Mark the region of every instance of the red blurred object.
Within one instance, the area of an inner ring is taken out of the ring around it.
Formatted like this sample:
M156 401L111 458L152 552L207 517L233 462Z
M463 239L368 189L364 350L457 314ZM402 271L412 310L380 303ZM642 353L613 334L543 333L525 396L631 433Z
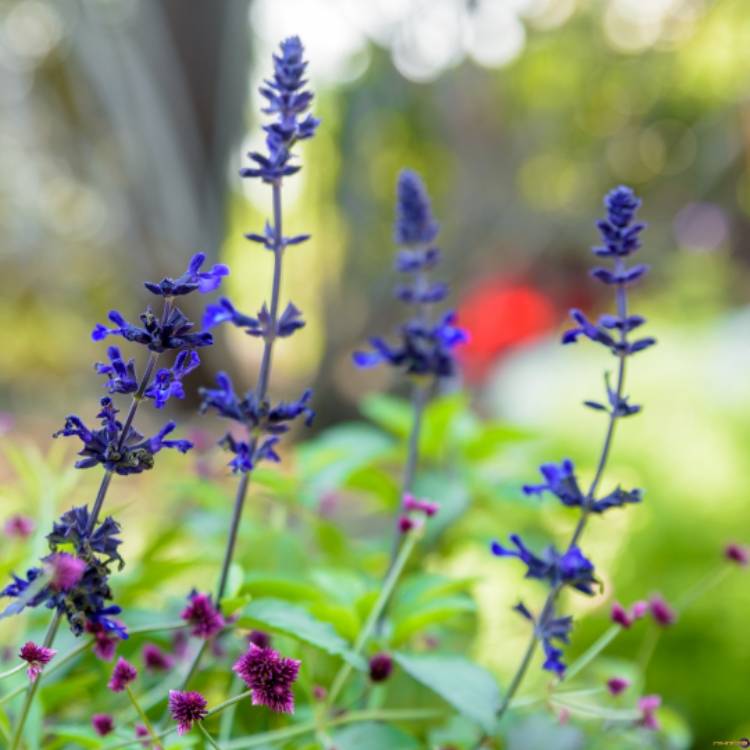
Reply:
M475 381L482 379L491 365L515 347L538 339L556 328L561 316L556 306L547 295L527 284L496 278L483 283L467 296L459 307L458 316L459 324L469 332L469 341L458 350L467 379Z

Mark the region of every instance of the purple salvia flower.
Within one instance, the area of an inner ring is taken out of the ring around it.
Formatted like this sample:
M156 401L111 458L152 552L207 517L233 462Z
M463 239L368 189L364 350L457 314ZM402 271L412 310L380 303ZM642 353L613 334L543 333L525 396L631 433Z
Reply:
M110 714L99 713L93 715L91 719L91 723L96 733L100 736L105 736L113 732L115 727L114 720Z
M38 645L33 642L29 641L22 646L19 652L19 657L28 663L27 674L29 680L33 683L42 671L45 665L49 663L56 654L57 650L43 646Z
M130 425L124 435L125 426L117 419L118 412L110 398L103 398L100 403L102 408L97 417L101 422L101 428L94 430L89 429L76 414L68 416L63 428L52 436L74 436L79 438L84 445L78 455L83 457L74 465L82 469L100 465L106 469L121 475L137 474L154 467L154 456L163 449L176 449L183 454L192 448L192 443L186 440L165 439L176 427L175 422L169 422L151 438L145 438Z
M416 307L416 314L399 328L399 343L391 344L381 337L370 337L371 351L356 351L352 358L358 367L367 368L386 363L413 376L430 376L438 379L452 376L456 368L453 350L468 339L466 332L457 325L454 311L448 311L436 320L431 320L428 311L429 306L443 300L449 292L447 284L429 282L428 273L437 263L440 255L437 249L427 246L436 238L439 227L433 218L426 189L418 175L410 170L401 170L397 183L396 218L394 232L395 240L402 248L397 256L396 267L398 271L414 275L409 283L397 286L395 296L402 301Z
M185 295L197 290L201 293L208 293L218 288L223 278L230 274L228 267L222 264L216 264L207 271L200 271L206 258L205 253L197 253L191 260L185 273L177 279L165 278L160 283L145 282L144 286L155 295L167 298Z
M586 337L610 350L618 359L617 383L614 388L605 375L606 402L586 401L585 406L608 414L609 422L595 477L587 492L582 490L570 458L558 463L545 463L539 468L544 482L524 485L523 490L526 495L553 494L565 506L579 509L581 516L566 550L561 553L550 546L540 557L528 549L518 535L511 535L512 548L494 542L491 547L493 553L502 557L516 557L527 566L526 576L547 582L550 588L539 622L522 603L514 608L535 626L534 635L498 716L503 715L522 679L523 673L537 641L541 639L546 658L543 667L563 677L565 666L561 660L562 652L552 640L567 644L572 618L555 616L556 599L564 587L572 587L588 595L593 595L596 579L592 563L585 557L578 544L589 515L641 501L641 490L624 490L618 487L603 496L598 496L599 484L609 455L614 425L617 419L638 413L640 407L630 403L624 392L625 358L654 345L653 338L630 339L629 335L645 323L643 316L630 314L627 305L627 287L645 274L648 268L644 265L626 266L627 258L640 248L640 234L645 225L633 223L640 201L629 188L619 186L606 195L604 202L608 217L596 223L605 245L594 249L595 255L612 260L613 268L594 268L592 276L602 282L615 287L616 314L606 314L593 323L580 309L570 311L576 326L563 335L562 342L567 345ZM631 614L617 601L610 612L612 620L626 629L645 612L643 603L635 603ZM672 619L667 609L656 606L665 622ZM649 607L654 612L653 601Z
M224 618L214 605L210 595L194 592L188 596L189 604L181 613L181 618L186 621L192 626L190 631L194 636L206 639L212 637L221 631L225 624Z
M177 731L179 735L185 735L192 727L193 723L202 720L207 714L207 704L206 700L200 693L192 691L180 691L170 690L168 700L169 711L173 719L177 724Z
M420 176L412 170L405 169L400 173L397 185L396 218L394 228L394 239L397 245L407 246L418 245L425 245L432 242L438 236L439 226L432 214L429 196Z
M251 643L249 650L234 664L233 669L252 691L252 705L264 705L278 713L294 713L294 697L291 687L298 675L300 664L298 660L283 657L272 649L259 647Z
M96 363L94 367L98 374L106 375L108 379L105 386L110 394L118 393L127 394L136 392L138 388L138 380L135 370L135 361L132 357L126 363L118 347L110 346L107 350L107 355L111 363Z
M195 350L183 350L178 354L172 367L159 369L155 374L151 383L144 393L144 397L152 399L157 410L163 408L171 397L184 399L185 395L182 379L200 365L200 358Z
M265 125L267 153L251 152L249 156L256 166L240 170L243 177L260 178L265 182L272 184L299 171L300 167L292 163L293 155L290 151L297 141L312 137L320 121L310 114L303 119L299 118L309 108L314 94L304 90L304 78L307 62L303 59L304 49L300 39L295 36L282 41L279 54L274 55L274 75L261 86L260 92L269 104L263 112L276 116L276 120L269 125ZM249 238L264 244L274 241L268 232L263 235L250 235Z
M129 684L137 678L137 671L135 667L123 658L119 657L107 686L114 692L123 692Z

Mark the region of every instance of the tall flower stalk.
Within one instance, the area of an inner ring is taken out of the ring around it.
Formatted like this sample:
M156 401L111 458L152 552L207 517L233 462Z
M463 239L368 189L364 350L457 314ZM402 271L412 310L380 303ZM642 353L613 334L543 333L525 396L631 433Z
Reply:
M419 446L424 410L439 381L455 374L456 365L453 350L466 340L466 333L455 325L455 313L449 310L436 318L432 313L433 306L445 299L449 291L448 284L430 279L430 272L440 263L440 252L433 244L439 232L439 225L433 217L429 196L419 176L414 171L403 169L398 178L394 239L399 248L395 263L396 270L407 278L406 282L396 286L395 297L413 308L414 314L400 327L398 344L390 344L380 336L370 338L371 350L354 352L355 365L365 368L385 363L404 373L411 381L412 418L397 514L394 520L393 541L388 568L389 573L396 559L403 534L403 503L413 490L419 459Z
M616 426L620 419L639 413L641 406L630 404L625 392L626 363L631 356L655 344L654 338L631 339L630 334L646 321L642 316L628 313L627 287L642 277L648 269L643 265L626 266L627 259L640 248L640 235L645 225L634 220L641 202L628 187L618 187L605 196L606 217L596 223L604 243L592 250L596 255L613 261L610 268L596 267L591 276L614 289L616 313L602 315L596 323L592 322L578 309L570 312L577 326L563 334L563 344L571 344L584 337L607 348L617 359L617 373L614 387L607 373L605 377L606 401L585 401L586 407L608 414L605 435L594 475L586 493L581 489L571 460L541 465L542 483L523 487L527 495L554 494L564 506L578 508L579 519L563 553L550 546L540 556L530 550L518 535L510 535L512 546L506 547L494 541L491 552L502 557L517 557L527 568L527 577L544 581L550 589L541 611L536 616L521 602L513 608L533 625L530 640L498 712L498 719L505 714L531 663L538 644L542 644L545 660L542 667L564 678L566 670L560 645L568 643L573 618L556 613L557 598L567 586L589 596L594 594L597 581L593 564L584 556L579 544L589 516L641 501L641 490L625 490L618 486L608 494L600 495L600 487L610 454Z
M97 323L91 337L96 342L113 335L145 347L149 351L142 376L138 378L134 359L124 360L118 347L110 346L107 351L108 362L95 364L96 372L106 377L105 387L110 394L100 400L99 428L89 428L78 415L68 415L62 429L53 435L76 437L83 443L75 467L82 469L102 466L104 473L91 510L86 506L76 507L63 514L48 536L51 554L3 589L0 595L14 599L1 616L15 614L28 607L44 606L55 611L43 641L43 648L51 648L63 617L67 618L71 631L78 637L85 631L94 633L107 642L128 638L127 627L116 617L122 610L111 602L112 594L108 580L113 564L122 569L124 562L118 551L120 526L110 515L100 522L100 516L113 475L135 475L152 468L158 451L174 448L183 453L192 447L190 441L167 439L177 426L170 420L152 437L146 438L132 426L138 409L143 400L152 400L156 408L162 409L170 397L184 398L182 378L200 364L196 348L212 345L211 333L192 331L193 325L175 304L175 298L195 291L210 292L217 288L229 269L217 264L207 271L201 271L206 256L196 254L184 274L176 279L166 278L159 282L145 282L146 289L163 300L162 312L157 317L149 306L140 316L141 325L130 324L116 309L108 313L112 328ZM34 680L27 690L11 743L11 750L18 748L38 683ZM125 420L121 423L112 396L132 395ZM172 366L156 370L159 358L168 350L177 353Z
M284 236L282 219L282 181L301 170L292 151L297 142L313 136L320 121L311 114L304 115L313 100L313 93L306 90L304 50L299 37L291 37L282 42L278 53L273 56L274 74L259 90L268 103L263 112L274 116L274 120L265 126L267 153L250 152L253 166L240 170L241 177L259 179L272 188L272 221L266 223L263 233L246 234L247 239L260 244L273 255L273 275L270 303L264 303L255 317L243 314L225 297L207 308L204 323L207 328L224 323L230 323L263 341L263 350L256 385L238 396L228 375L222 372L217 375L217 388L202 388L202 411L215 410L218 415L237 424L245 433L240 439L228 431L220 444L232 454L230 465L239 479L215 600L220 603L225 593L251 474L256 465L263 460L280 461L276 445L295 419L302 416L309 425L314 415L309 406L312 390L305 390L296 401L272 403L268 397L274 345L277 339L288 337L305 324L298 308L290 301L280 313L282 267L285 250L309 239L308 234ZM206 642L197 653L185 680L186 685L199 665Z

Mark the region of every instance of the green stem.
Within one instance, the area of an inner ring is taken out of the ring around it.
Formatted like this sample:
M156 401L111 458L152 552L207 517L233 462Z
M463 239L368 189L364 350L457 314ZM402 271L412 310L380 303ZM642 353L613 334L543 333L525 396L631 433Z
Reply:
M231 734L236 708L236 704L229 708L229 710L224 713L221 718L219 733L219 740L222 742L226 742L231 738ZM232 675L228 692L233 692L233 688L241 686L240 678L233 672Z
M639 670L644 674L652 658L661 635L661 627L652 624L644 638L639 655L638 660Z
M387 577L384 582L379 596L358 636L353 648L354 654L360 654L377 623L393 592L405 565L418 540L418 530L415 529L408 533L402 543L401 548ZM334 679L327 701L329 707L333 706L334 702L350 673L353 666L347 661L342 666Z
M726 563L722 564L708 574L693 587L684 593L681 598L677 600L675 606L678 612L681 612L690 606L704 594L722 582L731 572L731 563Z
M444 718L444 711L435 709L383 709L381 710L365 710L334 718L328 722L328 726L337 726L366 721L418 721ZM312 721L294 726L262 733L249 738L235 740L225 745L225 750L240 750L269 744L316 731L317 723ZM250 696L250 690L228 700L208 711L206 718L217 714L245 698ZM121 750L141 742L141 739L135 738L105 748L104 750ZM162 739L176 731L176 727L172 727L156 735L156 739Z
M622 629L619 625L613 625L582 654L570 665L566 671L565 678L569 680L576 675L583 669L615 639Z
M126 690L132 704L153 741L155 750L160 750L160 746L157 742L157 738L156 733L147 715L136 698L129 685L126 685Z
M7 671L0 674L0 680L4 679L13 675L19 672L24 669L28 665L26 663L22 663Z
M41 675L28 686L25 699L20 712L17 724L9 750L16 750L20 745L25 724L35 695L39 687ZM61 616L59 612L56 612L49 626L43 643L44 647L50 647L53 642L60 624Z
M128 628L129 636L141 634L146 634L154 632L164 632L182 629L188 627L189 623L182 621L172 621L161 624L157 624L142 626L135 628Z
M220 745L216 742L208 731L205 727L202 721L198 721L197 725L199 729L205 738L212 748L216 750L221 750Z

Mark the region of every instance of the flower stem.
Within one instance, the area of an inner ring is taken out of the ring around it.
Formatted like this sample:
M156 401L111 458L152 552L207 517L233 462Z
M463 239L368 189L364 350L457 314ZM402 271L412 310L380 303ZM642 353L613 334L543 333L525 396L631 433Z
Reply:
M366 721L413 721L439 719L444 717L444 711L436 709L423 709L382 709L353 712L332 719L327 723L331 727ZM224 746L225 750L237 750L268 745L302 735L316 732L317 722L311 721L293 726L254 735L248 738L242 738L229 742ZM216 715L225 709L250 696L250 691L246 691L228 700L208 711L206 718ZM103 750L121 750L143 741L137 737L108 747ZM177 730L174 726L157 734L156 739L163 739Z
M25 724L35 695L40 683L40 676L31 683L27 689L26 696L20 712L17 724L9 750L17 750L20 744ZM53 643L61 621L61 614L56 612L49 626L42 645L47 648Z
M255 395L259 403L266 398L271 368L273 344L276 338L281 281L283 252L281 193L281 182L273 182L274 260L272 290L270 306L270 329L264 340L264 345ZM236 494L217 592L216 602L218 607L225 592L229 572L232 562L250 478L250 472L243 472ZM186 688L199 666L206 649L205 641L197 652L183 682L182 689Z
M19 672L24 669L28 665L22 662L22 663L0 674L0 680L4 679L13 675Z
M157 743L157 735L147 715L136 698L129 685L126 685L126 690L132 704L152 739L155 750L161 750L161 746Z
M123 446L136 414L139 405L147 388L158 358L158 353L150 352L144 373L137 390L134 394L121 433L119 448ZM89 519L87 532L91 533L95 528L108 491L113 474L112 470L106 469L102 478ZM39 683L38 678L29 688L20 714L18 724L9 750L17 750L20 742L24 726ZM61 621L62 615L56 612L48 628L43 645L49 648L53 643ZM171 301L166 299L162 314L162 325L167 320L171 306Z
M237 490L230 527L228 539L224 557L217 591L216 602L218 607L225 593L227 582L235 547L242 513L249 483L249 472L244 472L241 477Z
M414 529L408 533L395 561L384 582L378 598L361 630L353 647L353 653L359 656L376 626L382 612L388 603L392 595L399 578L418 540L418 530ZM327 700L327 705L331 707L352 670L352 665L346 660L336 675L332 684Z
M390 573L397 556L402 536L399 526L399 513L403 496L412 491L419 459L419 444L424 412L428 399L428 388L415 381L412 392L412 422L409 437L406 462L402 480L401 495L398 499L396 516L394 520L393 541L389 563L386 576Z
M593 644L570 665L566 671L565 675L566 679L571 679L581 671L613 641L618 636L622 629L620 625L612 625Z
M583 532L590 513L590 505L594 499L605 469L611 450L615 428L619 415L617 409L614 405L610 413L603 445L594 476L582 508L581 514L567 548L570 549L578 543ZM537 639L535 630L520 664L512 680L502 704L497 714L498 720L503 717L522 682L534 652ZM626 357L623 353L618 358L618 369L615 404L619 404L623 395L626 369ZM559 586L552 589L548 595L542 611L547 612L553 607L561 588ZM627 314L624 296L618 288L617 302L619 314L623 317ZM480 747L485 738L480 741ZM623 341L625 334L621 334Z
M217 750L221 750L221 748L217 742L213 738L205 727L202 721L198 721L197 725L199 729L211 747Z

